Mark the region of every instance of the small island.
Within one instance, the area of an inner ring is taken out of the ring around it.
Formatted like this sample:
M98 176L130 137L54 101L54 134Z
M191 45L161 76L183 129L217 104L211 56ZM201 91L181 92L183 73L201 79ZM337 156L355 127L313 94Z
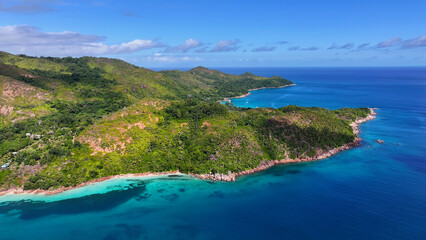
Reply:
M249 109L236 107L231 104L222 104L217 101L245 95L249 90L284 87L295 85L291 81L277 76L266 78L247 73L240 75L232 75L198 66L188 71L153 71L135 66L120 60L88 57L76 58L31 57L0 52L0 166L0 194L25 192L50 194L119 176L139 176L178 173L189 174L202 179L226 181L235 181L238 176L262 170L277 164L301 162L322 159L360 144L358 124L375 118L374 108L345 108L334 110L312 107L287 106L278 109L266 108Z

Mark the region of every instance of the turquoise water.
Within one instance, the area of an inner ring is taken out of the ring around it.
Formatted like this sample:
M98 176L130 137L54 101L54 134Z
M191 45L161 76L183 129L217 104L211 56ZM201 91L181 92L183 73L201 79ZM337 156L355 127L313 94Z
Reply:
M237 106L260 107L279 107L291 104L332 108L366 106L379 108L377 118L361 126L362 145L325 160L309 163L273 167L261 173L242 177L235 183L216 183L194 179L184 175L175 175L134 179L115 179L51 196L21 195L0 197L0 239L381 239L425 239L426 229L426 68L246 68L220 69L229 73L241 74L247 71L266 76L279 75L296 82L296 86L279 89L267 89L256 91L246 98L232 100ZM376 139L384 139L384 144L375 143Z

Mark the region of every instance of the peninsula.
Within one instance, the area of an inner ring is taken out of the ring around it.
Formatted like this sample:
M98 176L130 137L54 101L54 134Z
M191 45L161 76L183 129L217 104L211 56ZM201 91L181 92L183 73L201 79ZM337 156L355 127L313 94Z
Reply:
M307 161L325 158L359 144L358 124L374 118L374 110L367 108L345 108L334 110L312 107L287 106L278 109L266 108L247 109L217 102L222 99L240 96L254 89L283 87L295 85L290 81L278 76L266 78L247 73L240 75L232 75L198 66L188 71L163 71L157 72L138 67L116 59L86 57L78 58L31 57L0 52L0 165L0 190L4 193L11 191L53 193L118 176L170 173L185 173L204 179L234 181L238 176L265 169L276 164Z

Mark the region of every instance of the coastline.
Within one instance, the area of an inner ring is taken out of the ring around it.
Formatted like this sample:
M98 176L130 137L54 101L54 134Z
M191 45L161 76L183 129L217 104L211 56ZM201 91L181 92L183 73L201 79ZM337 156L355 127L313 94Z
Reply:
M179 170L175 171L162 172L154 173L150 172L142 173L137 173L123 174L108 176L82 183L76 186L70 187L63 187L58 189L52 190L34 189L36 190L23 190L23 188L13 188L6 190L0 190L0 196L20 194L34 194L47 196L52 195L58 194L66 191L83 187L92 184L112 179L133 178L137 178L152 177L168 175L175 174L181 174Z
M217 102L231 102L231 99L235 99L247 97L247 96L251 95L251 91L254 91L263 89L267 89L282 88L293 86L297 85L293 83L293 84L286 85L277 87L263 87L259 88L251 89L248 90L248 93L235 97L229 97L222 99L224 100L220 100Z
M358 119L350 124L353 130L353 132L356 136L353 142L351 142L337 148L331 149L321 153L313 157L292 159L272 160L262 161L258 167L240 172L227 174L195 174L189 173L189 175L205 180L222 181L231 182L236 181L237 177L251 174L262 171L279 164L285 164L307 162L315 161L327 158L332 156L345 150L347 150L360 145L361 138L358 137L360 132L359 128L360 124L375 119L377 114L374 110L378 108L370 108L370 114L364 118Z
M360 131L359 128L360 124L376 118L377 113L373 110L377 108L370 108L370 114L364 118L358 119L350 124L353 130L353 132L356 136L353 142L348 143L340 147L328 150L329 151L322 152L318 155L313 157L292 159L272 160L268 160L262 161L258 167L240 172L227 174L204 174L182 173L178 170L173 171L153 173L153 172L114 175L101 178L82 183L73 187L65 187L53 190L44 190L40 189L30 190L23 190L23 188L13 188L6 190L0 190L0 197L5 195L28 194L34 194L47 196L61 193L70 190L83 187L92 184L112 179L142 177L150 177L177 174L185 174L202 180L223 181L229 182L236 181L237 177L251 174L262 171L279 164L285 164L307 162L324 159L348 149L358 146L361 140L358 135Z

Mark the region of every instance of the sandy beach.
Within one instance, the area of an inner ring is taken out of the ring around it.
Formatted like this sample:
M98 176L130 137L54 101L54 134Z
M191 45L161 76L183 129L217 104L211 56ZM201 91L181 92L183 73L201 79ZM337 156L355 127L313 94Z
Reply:
M176 171L160 172L156 173L148 172L144 173L126 174L114 175L101 178L86 182L85 182L73 187L65 187L53 190L45 190L41 189L29 190L24 190L21 188L12 188L7 190L1 191L0 192L0 196L6 195L17 194L34 194L45 195L45 196L57 194L70 190L83 187L92 184L112 179L129 178L136 178L151 177L167 175L176 174L180 174L180 173L177 169Z

